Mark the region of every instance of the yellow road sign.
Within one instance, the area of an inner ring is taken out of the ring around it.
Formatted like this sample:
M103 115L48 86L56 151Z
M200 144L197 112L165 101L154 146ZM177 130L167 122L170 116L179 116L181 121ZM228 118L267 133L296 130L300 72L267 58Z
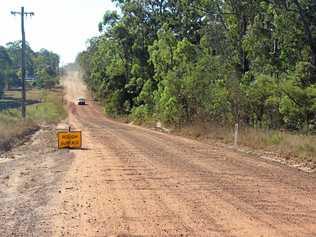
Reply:
M61 149L67 148L76 149L80 149L82 146L82 136L81 131L72 131L68 132L62 131L57 133L58 139L58 148Z

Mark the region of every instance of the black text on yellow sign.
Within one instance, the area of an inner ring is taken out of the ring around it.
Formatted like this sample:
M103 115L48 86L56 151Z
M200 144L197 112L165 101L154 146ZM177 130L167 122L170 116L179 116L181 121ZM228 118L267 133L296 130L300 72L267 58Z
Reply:
M74 149L80 149L82 146L82 136L81 131L73 131L69 132L58 132L58 148L61 149L69 148Z

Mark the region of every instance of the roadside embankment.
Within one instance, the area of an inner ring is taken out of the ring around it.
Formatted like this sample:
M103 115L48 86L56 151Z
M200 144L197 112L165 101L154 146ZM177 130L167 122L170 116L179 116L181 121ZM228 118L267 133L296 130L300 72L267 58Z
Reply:
M238 150L262 158L272 160L307 171L311 172L316 170L316 135L306 135L295 132L264 129L256 129L248 127L241 127L238 136ZM231 127L223 126L209 122L195 122L178 127L174 126L165 126L159 122L155 122L154 120L142 121L131 121L131 119L126 117L114 118L118 121L142 126L188 138L201 141L207 143L217 143L236 149L236 147L233 147L234 141L234 129Z
M20 95L19 91L11 91L7 92L2 100L3 104L9 104L10 108L0 107L0 153L8 150L14 145L22 143L32 134L39 129L42 124L54 124L66 117L66 112L63 105L63 93L61 88L56 88L51 90L47 90L33 89L27 92L27 119L23 120L21 117L20 112L19 102Z
M277 161L292 166L294 166L311 171L316 169L316 135L306 135L287 131L269 130L249 128L242 127L239 131L238 142L238 150L257 156ZM225 144L232 146L234 142L234 132L233 128L219 126L209 123L194 123L196 124L187 125L181 128L171 129L171 132L178 135L188 137L208 143L212 143L216 142Z

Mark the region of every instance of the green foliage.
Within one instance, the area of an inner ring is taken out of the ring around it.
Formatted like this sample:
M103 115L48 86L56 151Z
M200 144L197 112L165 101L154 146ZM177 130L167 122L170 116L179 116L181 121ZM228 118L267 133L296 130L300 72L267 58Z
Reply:
M48 89L52 88L58 84L59 66L59 56L52 52L47 51L49 50L42 49L37 53L33 59L34 64L35 78L36 78L35 85L40 88L43 88Z
M140 105L142 106L134 107L132 110L131 115L132 119L138 122L145 122L149 121L152 117L151 111L148 107L147 105Z
M107 11L99 25L101 36L91 39L88 49L78 56L77 60L81 67L84 78L95 96L104 102L107 113L114 115L131 114L134 119L142 121L152 118L158 119L165 123L173 123L179 125L197 120L212 121L231 124L237 122L258 128L285 128L308 131L315 130L316 116L315 94L316 74L316 6L312 0L296 1L223 1L219 0L143 1L129 1L113 0L120 8L118 12Z
M108 97L108 100L105 108L105 112L113 116L116 116L124 114L125 111L124 111L126 104L124 103L123 96L123 91L118 91L120 90L116 91Z
M41 93L41 98L42 102L40 104L36 104L27 108L27 117L31 120L37 123L57 123L63 119L67 118L67 113L63 104L63 95L61 90L56 91L42 90Z
M282 138L283 139L281 134L279 133L274 132L273 134L272 132L268 140L267 141L267 145L278 145L282 142Z
M312 127L314 130L316 115L316 84L310 82L312 67L311 63L305 62L299 62L296 67L295 71L289 74L289 79L283 83L283 90L285 94L281 108L286 120L291 123L294 128L303 128L308 132ZM312 121L314 123L309 123Z
M45 49L41 49L39 52L34 52L28 44L26 44L26 78L35 78L34 85L40 88L51 88L58 83L59 67L59 56L56 54ZM17 87L21 86L21 43L22 42L18 41L8 43L5 47L0 46L0 97L1 95L1 88L6 87L6 88Z
M12 66L12 62L6 48L0 46L0 98L2 97L5 87L5 86L8 82L7 78L10 76L11 72L10 67Z
M0 74L0 99L2 97L4 93L3 94L4 90L4 85L5 87L4 82L2 78Z

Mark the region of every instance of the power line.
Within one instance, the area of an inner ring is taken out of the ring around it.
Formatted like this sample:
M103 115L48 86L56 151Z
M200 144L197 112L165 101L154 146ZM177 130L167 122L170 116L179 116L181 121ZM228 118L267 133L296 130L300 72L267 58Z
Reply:
M22 16L21 17L21 24L22 42L22 50L21 54L22 60L21 59L22 82L22 118L26 119L26 99L25 80L26 69L25 56L25 44L26 46L25 40L24 16L33 16L35 15L34 12L25 12L24 7L21 7L21 11L11 11L11 14L15 16L18 15Z

